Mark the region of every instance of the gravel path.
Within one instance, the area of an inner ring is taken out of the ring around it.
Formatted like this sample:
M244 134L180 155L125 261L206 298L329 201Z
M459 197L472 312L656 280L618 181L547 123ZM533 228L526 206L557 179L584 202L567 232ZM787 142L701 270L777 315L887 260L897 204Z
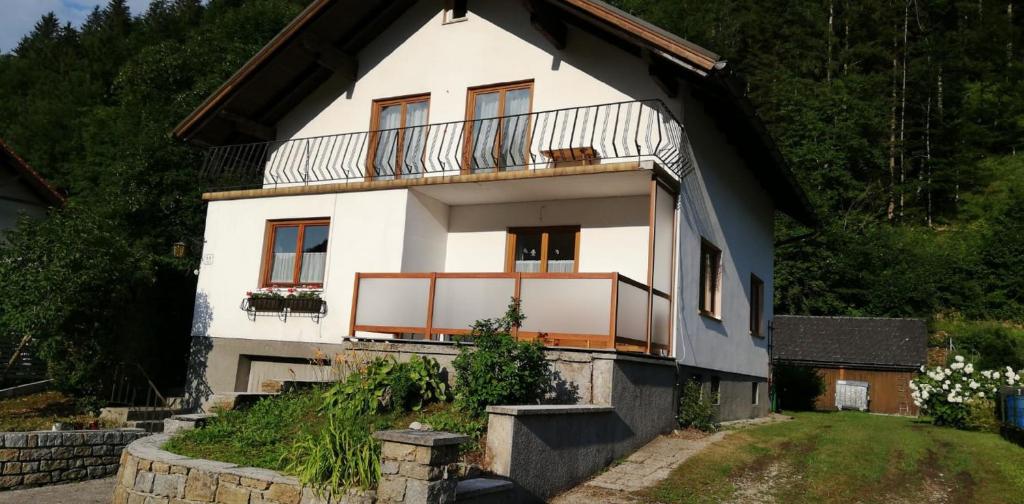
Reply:
M110 504L115 481L114 477L80 482L27 489L0 492L0 504Z

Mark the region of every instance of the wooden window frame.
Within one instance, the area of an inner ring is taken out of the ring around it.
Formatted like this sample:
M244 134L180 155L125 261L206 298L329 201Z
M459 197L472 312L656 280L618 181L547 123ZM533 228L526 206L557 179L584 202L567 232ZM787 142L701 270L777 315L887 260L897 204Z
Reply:
M722 250L702 237L699 258L699 288L698 307L701 315L721 321L721 306L723 283ZM717 259L714 265L715 280L714 289L710 291L708 272L705 266L705 256L708 251ZM708 307L708 298L710 294L710 311Z
M317 288L323 288L323 282L315 283L301 283L299 279L301 274L302 256L302 245L306 227L313 226L328 226L328 238L330 231L330 218L311 218L308 219L268 220L266 225L260 281L261 288L294 288L298 287ZM293 274L293 282L288 283L276 282L271 282L271 273L273 258L273 251L275 243L276 230L281 227L298 227L295 264Z
M505 117L505 96L508 91L524 89L529 89L528 121L526 128L527 137L525 143L524 161L529 151L532 138L532 132L531 127L532 119L529 115L533 113L534 88L534 79L509 82L470 87L467 89L466 110L466 123L464 136L463 161L462 174L472 174L473 150L473 126L478 119L474 117L476 99L477 95L495 92L499 92L498 107L498 114L494 119L498 121L498 128L492 149L492 154L496 154L496 161L495 171L506 171L501 162L500 150L502 143L502 122Z
M515 273L515 256L517 236L520 233L541 233L541 269L540 273L547 273L548 259L547 254L549 235L552 231L564 232L571 231L575 233L574 258L573 273L579 273L580 239L580 233L581 227L577 225L559 226L517 227L512 227L507 229L505 266L505 273Z
M764 333L763 329L764 325L765 285L764 281L753 272L750 276L750 334L755 337L764 337Z
M370 128L370 147L367 160L367 179L371 180L377 177L375 162L380 134L380 114L383 109L390 106L401 105L400 122L396 143L395 171L394 176L396 180L401 178L403 172L404 146L404 139L406 132L406 113L408 105L423 102L427 102L427 121L429 125L431 92L372 100L372 104Z

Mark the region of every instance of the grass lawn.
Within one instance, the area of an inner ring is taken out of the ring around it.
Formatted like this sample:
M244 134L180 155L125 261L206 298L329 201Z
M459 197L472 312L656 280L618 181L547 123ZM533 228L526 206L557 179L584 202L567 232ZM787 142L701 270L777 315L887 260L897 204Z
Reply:
M326 417L317 413L317 408L323 403L319 391L310 390L263 399L247 410L222 412L204 428L185 432L174 437L165 444L164 449L185 456L208 459L255 467L284 471L287 464L285 456L297 441L307 435L318 433L327 423ZM463 430L472 426L473 421L454 410L449 403L435 403L418 412L395 412L364 417L370 431L405 428L414 421L430 424L439 430ZM479 443L469 443L466 454L471 460L475 458Z
M854 412L824 413L794 413L795 420L735 432L677 468L669 478L642 496L649 502L694 503L737 502L824 503L995 503L1024 502L1024 449L989 433L968 432L934 426L919 419L882 416Z
M81 413L76 406L74 399L54 391L50 391L9 399L0 399L0 431L17 431L50 430L55 422L69 423L79 428L85 428L99 421L95 416Z

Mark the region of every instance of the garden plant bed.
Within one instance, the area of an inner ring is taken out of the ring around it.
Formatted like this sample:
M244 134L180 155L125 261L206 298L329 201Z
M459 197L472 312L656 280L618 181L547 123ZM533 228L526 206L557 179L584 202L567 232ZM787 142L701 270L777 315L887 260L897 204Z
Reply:
M81 412L74 399L59 392L49 391L15 398L0 399L0 432L11 431L21 431L50 430L54 423L60 422L74 428L95 428L102 427L97 416Z
M793 503L841 502L916 503L1002 503L1024 494L1024 450L991 433L969 432L934 426L922 419L884 416L853 412L834 413L793 413L796 420L735 432L681 465L662 483L636 497L641 502L716 503L723 502L746 503L778 502Z
M222 412L203 428L184 432L170 439L164 446L166 451L190 457L232 463L238 465L265 468L287 473L287 455L297 441L308 435L317 433L325 427L328 419L317 411L322 402L319 388L288 393L262 400L247 410ZM415 421L432 425L439 430L469 425L472 421L459 412L449 403L435 403L417 412L393 412L366 416L364 420L369 431L406 428ZM478 441L466 443L462 458L468 463L475 463L482 459L482 444Z

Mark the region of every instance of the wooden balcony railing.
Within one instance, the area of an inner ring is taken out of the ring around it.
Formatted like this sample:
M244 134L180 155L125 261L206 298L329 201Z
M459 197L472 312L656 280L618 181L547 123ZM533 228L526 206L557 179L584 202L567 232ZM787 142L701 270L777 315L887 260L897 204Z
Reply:
M548 346L620 350L662 355L671 354L671 296L617 273L356 273L349 334L356 335L356 331L389 334L415 334L432 340L439 335L468 335L474 320L499 317L505 312L511 298L519 299L526 319L514 336L523 339L536 339Z
M277 141L213 147L207 150L203 171L210 190L287 187L325 183L344 183L538 169L617 162L652 160L681 179L692 164L682 125L661 100L642 100L568 108L497 117Z

